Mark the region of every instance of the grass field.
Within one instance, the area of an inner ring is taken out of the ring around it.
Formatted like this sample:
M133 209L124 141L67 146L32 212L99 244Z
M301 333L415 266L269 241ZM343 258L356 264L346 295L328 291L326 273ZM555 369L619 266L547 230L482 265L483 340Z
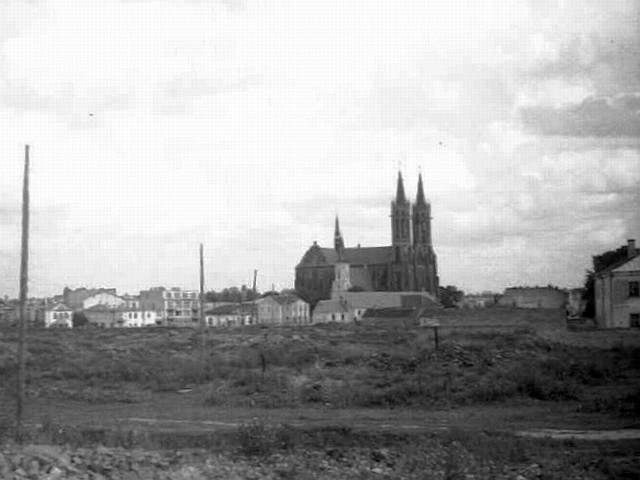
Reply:
M101 426L96 437L106 442L105 431L129 431L130 438L173 438L200 438L230 435L248 449L266 450L282 443L326 445L341 437L354 446L415 442L416 436L432 435L488 459L496 454L479 446L492 441L521 446L526 457L555 454L548 441L513 440L513 431L535 428L619 428L640 426L640 331L568 330L562 312L495 309L481 310L436 310L427 314L440 324L437 350L431 329L417 328L410 319L377 319L357 325L326 325L208 330L205 334L186 329L30 330L28 342L28 389L27 412L29 421L48 432ZM15 392L16 330L0 331L0 374L4 380L0 397L4 413L12 411ZM262 439L252 447L252 437Z

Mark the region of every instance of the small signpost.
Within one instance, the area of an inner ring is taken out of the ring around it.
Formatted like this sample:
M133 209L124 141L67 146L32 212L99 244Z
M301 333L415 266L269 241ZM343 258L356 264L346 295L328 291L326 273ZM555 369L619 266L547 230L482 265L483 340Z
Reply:
M434 338L435 348L438 349L439 345L438 327L441 327L437 319L429 318L425 317L421 317L419 320L419 326L426 328L432 328L434 333Z

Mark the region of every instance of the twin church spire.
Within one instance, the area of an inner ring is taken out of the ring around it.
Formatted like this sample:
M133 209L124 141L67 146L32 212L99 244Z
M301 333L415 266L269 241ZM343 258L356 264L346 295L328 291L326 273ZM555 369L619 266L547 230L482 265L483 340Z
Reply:
M431 246L431 221L430 204L426 201L421 172L419 175L416 201L412 206L406 198L401 171L399 172L397 184L396 197L391 206L392 232L392 242L394 246L403 247L413 246L414 248Z
M392 230L392 245L397 246L407 246L422 247L431 246L431 207L425 197L422 177L419 173L416 201L412 206L406 197L401 171L399 172L397 182L396 196L391 206ZM334 242L334 248L340 258L344 256L345 244L340 229L338 215L335 219Z

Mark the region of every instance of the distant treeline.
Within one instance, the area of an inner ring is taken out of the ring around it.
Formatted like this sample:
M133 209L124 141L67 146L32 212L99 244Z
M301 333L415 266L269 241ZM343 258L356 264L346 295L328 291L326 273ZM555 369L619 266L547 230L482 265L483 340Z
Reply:
M236 287L225 288L219 291L212 290L205 293L205 301L210 302L227 302L238 303L247 301L251 301L261 296L260 292L255 292L244 284L240 288Z

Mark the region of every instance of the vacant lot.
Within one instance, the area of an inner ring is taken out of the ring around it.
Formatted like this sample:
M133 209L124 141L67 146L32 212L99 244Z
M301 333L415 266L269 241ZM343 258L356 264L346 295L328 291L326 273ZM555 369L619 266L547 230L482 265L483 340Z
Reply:
M28 417L44 440L68 443L93 441L121 445L167 446L167 438L182 438L197 445L232 444L249 454L272 455L304 444L306 452L336 448L390 448L397 461L418 440L443 446L438 462L454 462L445 455L472 455L480 479L496 476L481 469L490 466L553 460L561 471L569 456L585 449L559 449L547 440L514 440L510 432L532 428L638 427L640 414L640 332L568 330L561 312L496 309L474 311L436 310L424 314L440 322L438 349L431 329L418 329L410 319L378 319L358 325L328 325L211 330L202 335L197 331L156 328L140 330L30 330L28 350ZM16 331L2 330L0 340L0 373L4 379L1 396L3 411L12 411L15 386ZM578 478L606 478L608 469L615 471L618 459L609 460L587 475L595 466L585 463ZM90 425L102 425L128 434L111 436L103 430L86 433ZM481 445L497 442L506 449L503 458ZM607 448L603 442L599 447L605 460Z

